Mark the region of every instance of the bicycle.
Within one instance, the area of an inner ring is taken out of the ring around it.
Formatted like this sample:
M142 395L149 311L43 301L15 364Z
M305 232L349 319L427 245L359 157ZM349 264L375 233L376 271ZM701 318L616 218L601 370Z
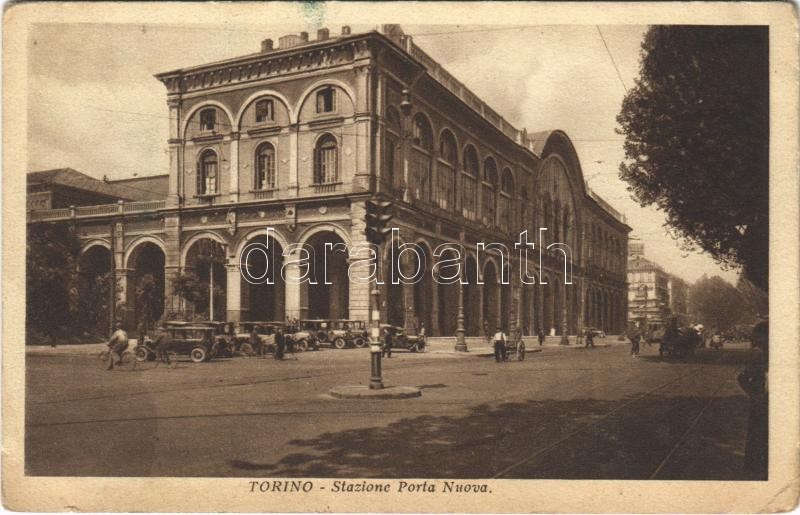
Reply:
M106 349L108 350L101 351L97 357L98 362L101 368L105 370L112 370L115 366L128 371L133 371L136 367L137 361L134 353L127 350L123 352L121 356L111 349Z
M177 358L177 353L172 351L160 351L157 349L153 349L148 343L150 342L145 342L144 344L137 347L135 353L140 368L157 368L159 365L164 364L168 367L174 369L178 367Z

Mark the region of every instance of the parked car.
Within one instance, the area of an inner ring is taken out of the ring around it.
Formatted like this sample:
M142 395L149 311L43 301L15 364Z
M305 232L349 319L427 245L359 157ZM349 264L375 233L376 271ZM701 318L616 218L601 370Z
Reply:
M284 333L287 345L291 343L294 350L303 352L307 350L318 350L319 346L316 338L314 334L305 330L297 330L291 333L289 327L285 322L275 321L246 321L239 323L235 334L235 338L242 346L246 342L253 350L253 354L258 353L259 349L253 347L250 342L251 334L254 328L259 337L264 353L272 353L275 349L275 335L279 329Z
M368 339L368 334L365 328L365 324L361 321L341 319L307 319L300 321L300 327L304 330L314 335L320 344L327 344L338 349L343 349L349 347L362 347L366 346Z

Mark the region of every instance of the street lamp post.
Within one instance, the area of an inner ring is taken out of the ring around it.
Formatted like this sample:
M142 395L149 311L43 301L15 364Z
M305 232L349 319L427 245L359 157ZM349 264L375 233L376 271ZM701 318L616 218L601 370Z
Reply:
M458 308L457 317L456 340L455 350L461 352L466 352L468 349L465 340L464 314L463 303L464 299L463 290L463 285L459 277L458 286Z

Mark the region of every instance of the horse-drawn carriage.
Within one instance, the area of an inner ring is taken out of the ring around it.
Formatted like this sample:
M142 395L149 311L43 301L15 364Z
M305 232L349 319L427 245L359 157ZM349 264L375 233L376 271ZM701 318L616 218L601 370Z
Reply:
M695 348L702 346L703 339L701 335L694 327L690 326L678 327L678 317L671 317L666 320L666 327L660 342L659 351L660 356L674 357L683 359L694 354Z

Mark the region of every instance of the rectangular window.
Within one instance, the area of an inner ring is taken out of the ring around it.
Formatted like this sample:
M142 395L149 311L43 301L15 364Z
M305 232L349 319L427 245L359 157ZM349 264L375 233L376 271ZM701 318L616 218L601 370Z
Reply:
M316 101L317 99L317 113L328 113L336 111L336 101L335 90L332 88L326 88L317 92Z
M215 129L216 113L215 109L206 109L200 112L200 126L201 131L212 131Z
M265 99L266 100L261 100L256 103L256 123L263 123L269 121L274 121L274 105L273 100Z

